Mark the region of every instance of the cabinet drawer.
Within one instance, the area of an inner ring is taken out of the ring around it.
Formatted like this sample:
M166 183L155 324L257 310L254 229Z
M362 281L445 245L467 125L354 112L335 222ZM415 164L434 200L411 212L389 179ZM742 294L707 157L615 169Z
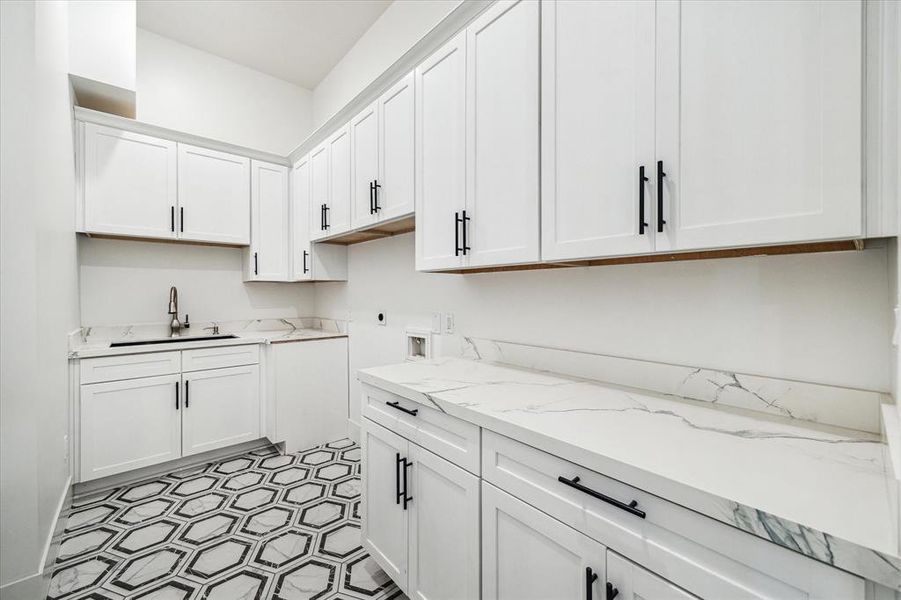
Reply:
M93 358L80 360L80 384L86 384L172 374L179 374L181 363L179 351L163 352Z
M362 415L476 475L480 473L480 434L479 427L434 409L367 385L363 385Z
M217 347L203 348L182 351L182 372L188 372L209 369L255 364L259 363L259 348L258 344Z
M484 479L600 542L620 554L690 592L704 598L764 598L781 600L811 598L864 598L864 584L860 579L648 493L506 437L483 430L482 475ZM617 506L591 495L589 489L623 504ZM559 476L571 481L578 476L579 489L558 481ZM633 501L644 517L632 513L626 508Z

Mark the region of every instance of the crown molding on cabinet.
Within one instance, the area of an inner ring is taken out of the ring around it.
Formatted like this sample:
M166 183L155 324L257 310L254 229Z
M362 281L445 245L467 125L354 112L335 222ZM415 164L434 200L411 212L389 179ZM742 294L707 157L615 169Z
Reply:
M74 113L76 121L96 124L173 141L192 145L246 157L252 159L276 164L284 166L290 166L288 159L284 156L178 131L120 116L79 107L74 107Z

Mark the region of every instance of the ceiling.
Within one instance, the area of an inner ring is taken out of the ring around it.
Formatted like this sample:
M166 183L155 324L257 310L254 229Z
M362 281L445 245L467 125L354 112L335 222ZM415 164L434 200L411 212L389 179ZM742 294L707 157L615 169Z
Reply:
M393 0L137 0L137 23L138 27L312 90L386 9Z

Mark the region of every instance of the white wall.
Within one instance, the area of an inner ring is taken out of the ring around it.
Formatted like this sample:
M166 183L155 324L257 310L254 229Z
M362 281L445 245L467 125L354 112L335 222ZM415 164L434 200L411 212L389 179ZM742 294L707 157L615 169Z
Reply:
M67 76L68 36L67 4L63 2L0 1L0 332L0 548L0 598L38 598L43 551L55 523L57 508L68 486L65 437L68 426L67 334L78 325L76 245L74 230L74 177L70 89Z
M320 83L315 88L313 98L314 129L320 125L352 99L407 51L456 7L460 4L462 0L395 0Z
M350 319L351 370L403 360L403 331L406 326L430 327L431 312L455 312L457 332L461 334L644 359L884 391L890 391L890 302L887 249L883 247L857 252L732 259L465 275L415 273L413 233L349 247L349 283L317 283L316 312L319 316ZM352 419L358 415L359 389L352 375ZM387 310L387 326L377 326L375 316L378 310Z
M295 85L142 29L137 31L137 119L169 128L274 153L286 155L308 135L312 128L312 92Z
M68 30L69 72L78 76L128 90L135 90L136 54L136 2L132 0L111 2L107 0L70 0L68 10Z
M86 238L81 236L79 240L81 323L86 326L168 322L168 300L170 285L178 288L180 317L189 314L192 322L265 318L312 316L315 309L313 284L252 282L245 284L242 280L242 250L235 248Z

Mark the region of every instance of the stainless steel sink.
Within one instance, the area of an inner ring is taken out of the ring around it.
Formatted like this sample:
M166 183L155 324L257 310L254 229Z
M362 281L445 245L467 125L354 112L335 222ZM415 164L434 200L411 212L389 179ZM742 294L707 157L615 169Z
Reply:
M239 336L229 334L222 335L202 336L187 336L156 339L135 341L119 342L110 343L110 347L120 347L159 344L186 342L218 340L234 339Z

